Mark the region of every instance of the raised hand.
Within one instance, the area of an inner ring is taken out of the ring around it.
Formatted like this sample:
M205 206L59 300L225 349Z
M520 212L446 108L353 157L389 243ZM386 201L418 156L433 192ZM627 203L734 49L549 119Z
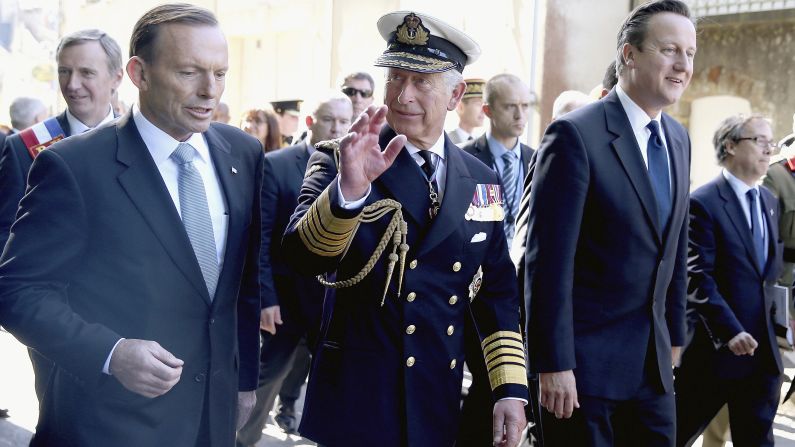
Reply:
M178 382L181 376L183 362L157 343L153 341L133 339L125 339L120 341L113 352L110 362L109 369L112 375L128 390L149 398L153 398L165 394Z
M383 151L378 143L380 131L386 121L387 106L370 106L360 115L351 127L349 133L341 140L340 148L339 186L345 199L349 201L359 200L366 194L370 184L390 167L406 142L406 136L398 135L391 140Z

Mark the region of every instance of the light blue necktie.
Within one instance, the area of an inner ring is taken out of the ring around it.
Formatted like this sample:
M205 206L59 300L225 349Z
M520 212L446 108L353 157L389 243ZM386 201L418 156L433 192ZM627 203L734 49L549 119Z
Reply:
M180 143L170 157L179 165L178 187L181 217L203 275L211 301L214 296L219 274L219 268L213 228L203 181L201 175L192 162L197 151L188 143Z

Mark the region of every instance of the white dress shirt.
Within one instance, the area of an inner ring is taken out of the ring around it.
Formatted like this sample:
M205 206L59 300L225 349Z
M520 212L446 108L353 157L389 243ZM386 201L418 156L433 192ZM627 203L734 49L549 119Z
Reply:
M101 126L115 119L112 107L109 103L108 108L108 113L103 119L100 123L93 127L89 127L82 122L69 111L67 107L66 111L66 117L70 127L70 135L78 135L83 133L87 131Z
M743 211L746 222L750 230L751 222L752 210L750 210L750 204L747 195L748 191L753 189L757 191L756 209L752 212L758 229L759 227L762 231L765 252L763 259L767 259L769 250L767 228L765 221L762 215L762 205L761 192L755 184L752 188L724 168L721 173L728 182L735 194Z
M648 171L648 162L647 147L651 132L646 126L653 120L657 121L661 138L668 154L669 186L672 184L671 168L672 164L670 156L670 152L665 132L661 122L661 113L658 113L654 118L650 118L623 90L619 85L616 85L616 91L620 102L628 118L646 167Z

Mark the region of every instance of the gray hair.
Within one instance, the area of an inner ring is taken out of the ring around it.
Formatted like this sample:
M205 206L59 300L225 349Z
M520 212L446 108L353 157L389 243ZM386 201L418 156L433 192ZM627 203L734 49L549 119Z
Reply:
M456 70L452 69L443 72L443 78L446 85L448 89L448 93L452 93L456 86L462 82L464 82L464 79L462 73Z
M81 44L94 41L98 42L102 48L107 58L108 69L111 74L115 74L122 70L122 60L120 47L115 40L103 31L96 29L86 29L69 34L62 38L56 50L56 61L60 61L60 56L63 50L70 47Z
M718 163L722 164L728 156L727 146L730 142L735 143L741 138L745 127L750 121L759 120L769 121L763 116L758 114L754 114L747 116L740 114L731 116L723 120L719 125L713 137L713 145Z
M17 97L10 105L9 111L12 127L19 130L25 129L33 125L37 115L46 110L46 107L44 103L38 99L30 97Z
M642 51L642 46L645 40L649 21L655 14L668 12L680 15L692 21L690 10L687 4L680 0L655 0L643 4L634 9L625 20L622 25L617 36L617 44L616 67L618 75L622 74L626 65L623 56L623 46L628 43Z
M323 95L319 97L322 98L313 104L311 116L315 119L320 108L329 103L335 101L341 101L346 103L351 104L351 101L349 97L339 91L329 90Z
M595 101L592 97L582 92L574 90L568 90L561 93L555 100L553 104L552 114L552 118L554 121L567 113L577 109Z

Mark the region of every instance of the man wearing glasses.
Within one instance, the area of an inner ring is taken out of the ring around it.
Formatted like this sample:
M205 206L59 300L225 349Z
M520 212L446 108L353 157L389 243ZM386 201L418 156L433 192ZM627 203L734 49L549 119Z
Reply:
M353 107L353 113L352 120L355 120L367 107L373 103L373 99L374 81L371 75L365 72L355 72L347 75L340 90L351 99Z
M769 190L756 184L767 170L771 153L776 147L769 122L758 115L747 117L739 115L727 118L720 125L713 139L717 159L723 169L716 179L692 192L690 204L689 255L688 271L689 281L688 313L695 316L695 332L676 375L677 445L691 445L723 405L728 404L732 440L737 445L774 446L772 426L780 394L782 366L774 329L774 315L784 311L785 304L776 306L774 297L784 289L775 285L781 271L782 252L777 223L779 208L777 200Z

